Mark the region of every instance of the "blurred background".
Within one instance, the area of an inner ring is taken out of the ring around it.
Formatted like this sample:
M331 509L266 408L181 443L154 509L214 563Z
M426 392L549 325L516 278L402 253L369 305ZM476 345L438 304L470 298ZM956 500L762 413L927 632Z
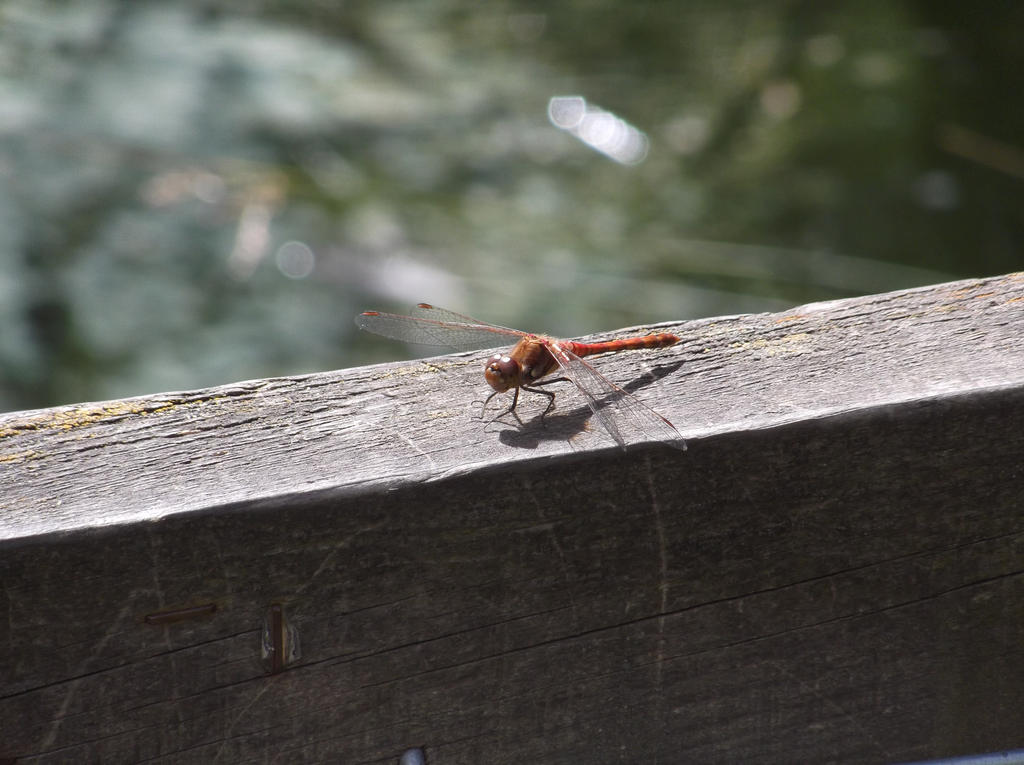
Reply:
M892 0L717 2L579 1L293 2L0 1L0 411L168 391L415 356L418 350L358 332L352 316L366 309L398 311L424 300L511 327L571 336L648 322L757 311L1024 268L1024 2Z

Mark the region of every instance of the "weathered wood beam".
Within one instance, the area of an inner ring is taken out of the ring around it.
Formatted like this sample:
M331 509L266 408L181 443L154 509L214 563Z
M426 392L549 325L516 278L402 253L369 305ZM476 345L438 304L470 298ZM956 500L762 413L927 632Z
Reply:
M589 422L586 408L565 389L544 424L527 408L522 423L480 423L482 353L251 382L204 390L0 415L0 677L0 756L27 762L397 762L403 750L422 746L427 763L824 761L867 762L921 759L1024 746L1024 285L1024 274L1015 274L796 308L781 314L727 317L658 327L685 337L672 349L599 358L599 368L673 421L690 442L686 453L649 443L622 452Z

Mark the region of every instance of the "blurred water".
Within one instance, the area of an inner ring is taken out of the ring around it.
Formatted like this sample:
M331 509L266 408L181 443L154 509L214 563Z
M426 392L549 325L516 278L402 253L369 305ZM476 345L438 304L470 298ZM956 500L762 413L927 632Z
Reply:
M234 4L12 1L0 7L0 411L114 397L347 366L416 352L356 334L351 317L365 309L399 310L425 300L497 323L570 336L644 322L782 308L797 303L1019 269L1024 216L1024 115L1019 105L1021 7L988 1L963 12L953 3L615 3L349 3L240 8Z

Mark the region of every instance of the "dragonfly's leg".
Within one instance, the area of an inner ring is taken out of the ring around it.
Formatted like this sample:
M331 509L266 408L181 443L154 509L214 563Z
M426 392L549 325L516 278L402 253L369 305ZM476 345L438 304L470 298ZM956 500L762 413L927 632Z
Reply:
M491 423L510 413L514 413L518 400L519 390L518 386L515 390L512 402L508 409L505 410L490 420ZM481 413L481 419L483 419L486 412L487 406L491 399L498 395L502 391L496 391L488 396L485 400Z
M547 378L531 383L530 387L523 386L529 390L533 390L537 387L559 382L571 382L570 378L564 377L551 378ZM538 392L545 392L543 391L535 391Z
M532 392L541 394L550 398L547 406L541 416L541 420L555 407L555 393L550 391L544 390L538 387L534 387L522 386L522 389ZM555 378L557 379L547 380L538 383L534 383L534 386L542 385L554 382L567 380L567 378Z
M497 391L492 393L484 400L481 411L481 419L483 419L486 413L486 410L489 403L498 393Z

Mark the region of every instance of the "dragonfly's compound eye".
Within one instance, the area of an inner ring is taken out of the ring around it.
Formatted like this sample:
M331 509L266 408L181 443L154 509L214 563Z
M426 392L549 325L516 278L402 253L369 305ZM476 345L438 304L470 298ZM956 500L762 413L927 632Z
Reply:
M496 354L488 360L485 372L485 377L489 385L497 392L504 392L518 386L519 370L519 364L508 355Z

